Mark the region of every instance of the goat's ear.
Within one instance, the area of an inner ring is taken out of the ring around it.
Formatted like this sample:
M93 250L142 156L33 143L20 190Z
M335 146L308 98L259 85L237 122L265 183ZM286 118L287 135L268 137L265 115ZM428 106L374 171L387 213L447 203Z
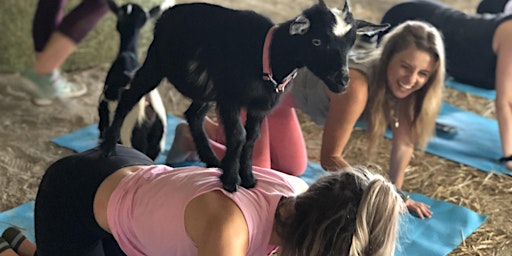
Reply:
M161 7L159 5L154 7L149 10L149 18L155 18L159 16L161 12Z
M310 25L310 21L306 17L301 15L302 16L298 16L290 25L289 30L289 34L292 35L300 34L301 35L305 34L309 29Z
M119 7L118 6L115 2L116 1L111 0L107 0L108 5L112 12L116 14L117 15L119 11Z
M327 9L327 6L324 1L325 0L319 0L319 5L323 7L326 7Z
M345 0L345 2L342 10L345 14L345 12L349 12L350 10L349 4L349 0Z
M362 35L372 36L378 33L386 31L390 26L391 25L386 23L384 24L376 24L362 20L356 20L355 22L357 30L357 34Z

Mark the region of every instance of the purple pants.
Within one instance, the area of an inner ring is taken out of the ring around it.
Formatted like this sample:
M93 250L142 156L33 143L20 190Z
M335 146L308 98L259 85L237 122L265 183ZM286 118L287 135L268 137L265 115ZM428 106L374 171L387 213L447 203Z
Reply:
M33 23L32 33L36 52L41 52L44 48L53 32L58 31L67 36L77 44L85 37L106 14L109 10L106 0L83 0L77 7L72 10L63 18L63 9L68 0L39 0Z

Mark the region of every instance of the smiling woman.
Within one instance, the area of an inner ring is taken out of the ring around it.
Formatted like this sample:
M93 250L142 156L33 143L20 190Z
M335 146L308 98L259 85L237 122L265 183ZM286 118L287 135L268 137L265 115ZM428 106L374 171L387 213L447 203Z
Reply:
M350 81L348 90L340 95L328 91L325 86L321 87L308 86L320 90L306 89L306 85L322 82L308 71L301 72L295 80L292 94L295 106L311 117L314 122L324 126L321 151L321 162L323 169L332 170L350 165L342 156L356 121L361 120L367 122L368 150L372 154L389 124L393 124L391 130L393 134L392 149L390 159L389 174L391 180L399 190L403 185L405 170L409 163L415 147L423 148L427 143L434 130L435 120L440 108L444 76L444 47L440 33L433 27L425 23L414 21L399 25L387 34L377 48L354 50L350 60ZM409 209L417 213L421 218L430 217L432 213L427 205L409 199L405 201Z

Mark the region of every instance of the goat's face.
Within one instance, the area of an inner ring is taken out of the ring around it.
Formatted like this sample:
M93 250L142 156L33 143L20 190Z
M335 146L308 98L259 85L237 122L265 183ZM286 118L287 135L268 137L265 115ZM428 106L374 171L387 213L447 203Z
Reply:
M140 5L132 3L128 3L118 7L114 1L108 1L109 6L112 11L117 17L117 22L116 29L121 33L134 33L135 31L139 31L142 26L146 23L149 18L152 18L158 15L160 10L159 6L152 8L149 12L144 9Z
M347 56L356 39L356 35L360 33L367 34L375 33L388 27L388 25L376 25L366 22L355 20L349 8L348 0L346 0L342 10L334 8L328 8L322 0L318 4L306 10L290 24L290 35L300 36L300 48L302 52L300 61L319 78L323 81L332 92L337 93L343 92L348 87L349 77Z

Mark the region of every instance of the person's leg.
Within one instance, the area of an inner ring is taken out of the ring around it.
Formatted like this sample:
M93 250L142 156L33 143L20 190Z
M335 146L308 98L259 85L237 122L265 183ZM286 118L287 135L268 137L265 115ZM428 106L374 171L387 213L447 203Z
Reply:
M58 25L61 21L63 16L63 8L67 1L65 0L39 0L34 17L32 27L32 34L34 46L34 49L37 54L43 51L52 34L56 29Z
M289 92L282 100L278 106L267 116L268 124L269 138L267 139L270 143L269 147L271 162L271 168L291 175L298 176L302 175L306 169L308 160L306 146L300 124L296 114L292 98Z
M85 85L81 84L71 84L62 77L58 71L60 67L72 53L76 50L77 46L81 41L105 15L109 10L106 1L102 0L85 0L74 9L62 20L62 11L66 1L64 0L57 1L41 0L38 4L33 26L33 33L34 45L36 53L36 60L32 68L23 72L22 75L32 83L36 93L34 103L38 105L50 105L55 97L66 98L77 97L86 93L87 89Z
M108 13L109 9L105 0L85 0L64 17L64 18L60 24L56 28L47 41L43 49L38 54L34 67L35 72L39 74L48 74L60 67L65 61L75 50L77 46L105 15ZM63 3L58 6L62 9Z
M270 113L263 121L261 127L261 134L255 144L253 152L253 165L264 168L270 168L299 177L305 171L307 164L307 154L301 128L294 109L291 94L287 94L279 104ZM168 155L166 162L170 164L177 163L185 160L193 151L195 154L195 146L189 130L187 124L183 123L177 129L175 135L175 140ZM210 140L210 145L218 158L223 158L225 151L225 139L223 126L207 118L205 121L204 128Z
M189 129L188 124L184 122L179 124L176 128L174 140L165 162L170 165L186 161L195 161L200 160L196 151L194 142ZM270 159L268 135L268 121L265 119L262 123L260 138L256 141L253 152L253 165L266 168L270 168ZM209 118L205 118L204 129L209 139L210 145L216 156L220 159L224 156L226 150L225 143L225 139L223 127Z
M175 133L173 142L169 151L166 158L165 162L170 165L186 161L194 161L199 160L193 139L187 122L182 122L177 125L175 129ZM206 118L205 121L205 128L207 125L212 125L210 119ZM207 131L208 137L210 137L209 133Z

